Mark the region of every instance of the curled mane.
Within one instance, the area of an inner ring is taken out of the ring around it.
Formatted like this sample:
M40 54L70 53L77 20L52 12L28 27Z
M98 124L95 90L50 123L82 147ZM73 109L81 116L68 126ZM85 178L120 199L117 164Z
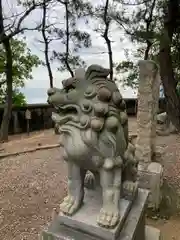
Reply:
M110 73L110 69L103 68L103 67L99 65L94 64L90 66L89 66L87 70L86 69L85 78L87 81L91 81L95 78L107 78L107 77L109 74Z

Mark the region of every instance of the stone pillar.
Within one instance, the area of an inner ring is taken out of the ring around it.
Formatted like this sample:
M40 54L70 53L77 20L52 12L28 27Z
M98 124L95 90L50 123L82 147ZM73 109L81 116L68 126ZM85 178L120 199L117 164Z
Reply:
M139 78L138 104L137 119L137 131L136 152L135 150L136 157L141 161L138 167L139 179L139 186L150 190L150 194L148 207L155 209L158 209L159 205L161 201L161 188L163 180L163 168L160 163L152 162L152 157L155 151L156 143L156 132L157 116L159 99L160 79L157 65L152 61L139 61L139 71L140 69Z
M145 60L139 62L139 71L140 69L139 78L138 103L137 120L137 132L136 151L136 155L140 162L146 163L150 163L155 149L156 127L159 96L160 80L159 75L158 68L154 61L150 61Z

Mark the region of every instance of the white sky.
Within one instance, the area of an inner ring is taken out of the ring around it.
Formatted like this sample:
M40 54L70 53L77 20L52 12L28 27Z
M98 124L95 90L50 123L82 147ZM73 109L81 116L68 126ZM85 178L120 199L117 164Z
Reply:
M40 66L40 67L33 69L33 80L27 81L25 88L21 90L26 96L28 103L42 103L46 102L47 97L46 93L49 86L49 82L48 73L46 67ZM103 38L98 34L93 31L95 24L91 21L88 28L88 32L90 33L92 41L92 47L88 49L82 49L79 55L83 58L87 65L94 64L99 64L104 67L108 67L108 59L107 48ZM119 30L117 26L113 25L111 28L110 35L112 42L113 57L113 61L117 63L121 61L126 59L124 53L124 49L133 49L134 47L128 40L124 35L122 31ZM34 31L29 31L24 34L26 37L26 41L33 54L36 54L40 59L44 60L43 45L36 40L41 38L41 34ZM68 72L57 72L58 62L51 63L54 80L54 84L57 88L61 86L61 81L69 76ZM31 27L40 20L41 14L39 11L35 11L31 16L29 16L24 24ZM4 7L8 15L17 10L16 0L4 0ZM63 23L63 9L58 7L51 11L50 19L58 18L58 23ZM120 86L120 91L124 97L135 97L134 91L130 88L124 89ZM56 40L51 46L50 52L54 49L57 51L61 52L63 48L62 44ZM87 26L81 21L78 26L83 30L87 30ZM63 27L64 23L58 26ZM103 55L102 52L106 52Z

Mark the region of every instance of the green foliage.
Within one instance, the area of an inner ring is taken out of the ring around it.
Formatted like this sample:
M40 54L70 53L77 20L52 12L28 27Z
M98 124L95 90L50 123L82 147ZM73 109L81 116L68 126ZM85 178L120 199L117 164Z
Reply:
M26 98L25 98L24 94L19 91L19 89L15 89L14 91L13 89L12 100L13 105L18 106L22 106L27 104ZM6 100L5 97L7 96L4 94L0 94L0 104L5 104Z
M67 61L73 70L79 67L84 67L86 66L85 62L81 59L81 57L77 55L79 50L83 48L83 47L87 48L91 46L91 41L90 36L88 33L80 31L79 30L74 28L75 27L73 23L73 26L70 25L69 36L69 41L70 45L68 50L68 52L66 48L65 52L59 52L54 50L53 53L53 57L50 59L54 60L58 60L61 64L61 65L58 69L58 70L63 71L67 70L67 66L66 63ZM66 46L67 42L67 33L65 29L64 31L61 29L56 29L55 28L54 33L56 36L56 37L61 39L61 43Z
M22 106L27 104L26 98L25 97L23 93L22 93L17 89L13 91L13 104L17 106Z
M11 39L12 56L13 60L13 89L14 99L15 103L20 101L16 99L21 99L23 104L24 101L25 103L25 98L24 98L22 93L21 93L17 90L19 87L23 87L25 83L25 81L32 79L32 71L34 67L38 67L41 63L41 62L37 56L32 54L30 50L31 49L28 49L26 44L24 41L16 39ZM2 45L0 45L0 100L1 104L4 100L6 95L6 78L5 74L6 68L5 70L6 58L5 51Z
M135 5L131 4L132 12L131 17L127 16L123 10L115 15L113 12L112 16L119 25L120 28L124 30L126 34L133 43L138 44L138 47L135 53L132 50L133 61L127 57L127 60L117 64L116 70L118 74L122 74L126 73L123 78L123 82L128 85L132 87L138 87L138 66L134 63L141 59L149 59L154 60L159 65L159 48L160 40L162 37L164 20L163 19L163 12L165 8L166 1L160 0L149 0L145 1L137 0ZM174 73L176 79L180 79L180 27L177 27L176 32L173 37L173 40L171 48L171 55ZM127 10L128 4L122 3L122 1L116 0ZM163 40L168 42L168 36Z
M133 43L137 44L137 50L131 53L133 59L132 61L128 55L127 60L121 62L117 64L116 70L118 74L124 74L123 83L129 86L134 88L138 87L138 66L136 62L141 59L150 59L156 61L158 64L158 55L160 35L161 35L162 15L160 5L161 0L149 0L145 1L136 1L136 4L132 5L132 13L130 18L123 9L123 12L118 12L116 15L112 12L112 17L125 32L126 34ZM127 9L127 4L125 4L120 1L123 6Z
M138 76L138 68L137 64L136 64L131 61L123 61L116 65L116 71L118 74L119 75L123 77L121 79L117 79L123 82L123 84L129 86L133 88L137 88L138 84L138 80L137 82Z
M80 56L76 55L78 56L69 55L68 58L68 63L71 67L72 70L74 70L80 67L86 67L86 65L85 61L83 61L80 57ZM58 53L54 51L53 53L54 59L56 59L60 61L61 63L60 68L59 66L58 71L63 71L67 70L67 68L66 64L67 58L66 53L59 53L58 51Z
M38 67L41 63L41 62L37 56L32 54L30 49L28 49L26 44L24 41L16 39L11 39L12 56L13 60L13 86L16 87L23 87L26 80L32 79L32 70L34 67ZM5 66L6 58L5 51L2 45L0 45L0 84L5 81Z

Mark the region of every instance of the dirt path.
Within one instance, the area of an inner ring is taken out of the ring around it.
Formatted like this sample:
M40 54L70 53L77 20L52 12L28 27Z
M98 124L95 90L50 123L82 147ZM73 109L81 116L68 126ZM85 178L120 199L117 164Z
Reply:
M58 141L58 135L54 134L54 132L51 128L50 130L40 131L30 133L29 137L25 134L11 136L9 142L1 143L0 144L0 156L4 153L13 153L19 151L17 150L23 151L21 150L26 150L30 149L34 147L43 146L41 145L56 144Z

